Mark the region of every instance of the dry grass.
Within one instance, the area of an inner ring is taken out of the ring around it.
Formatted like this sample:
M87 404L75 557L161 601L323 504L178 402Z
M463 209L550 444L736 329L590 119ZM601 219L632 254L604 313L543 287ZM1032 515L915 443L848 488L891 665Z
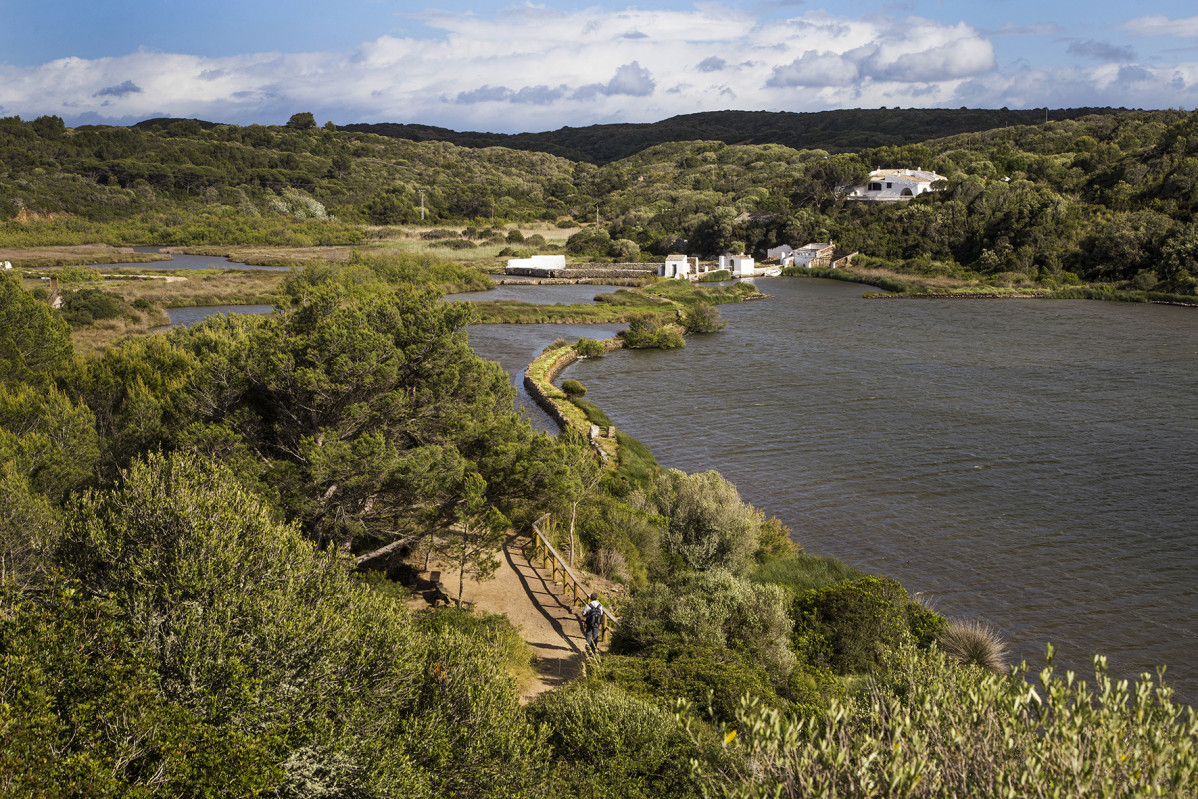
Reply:
M976 665L996 674L1004 674L1007 669L1008 648L1006 643L995 629L979 621L954 619L948 621L940 635L939 642L941 649L951 658L961 663Z

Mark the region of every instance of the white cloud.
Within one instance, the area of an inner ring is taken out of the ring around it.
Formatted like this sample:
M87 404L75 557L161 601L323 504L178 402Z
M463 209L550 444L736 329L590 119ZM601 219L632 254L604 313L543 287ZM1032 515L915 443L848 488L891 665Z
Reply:
M914 17L853 17L800 7L787 19L758 20L743 10L705 2L688 11L586 9L568 12L525 5L493 16L429 11L418 18L434 34L382 36L347 53L261 53L219 58L141 51L118 57L90 59L67 58L24 69L0 64L0 105L11 115L59 114L71 124L81 121L126 123L154 116L198 117L215 121L281 123L297 111L313 111L319 120L419 122L461 129L516 131L620 121L653 121L677 114L734 107L752 110L810 110L887 105L948 106L1123 105L1169 107L1198 104L1198 77L1193 66L1152 59L1119 77L1120 62L1062 72L998 69L992 40L974 27ZM1130 55L1130 51L1085 41L1074 48L1086 55Z
M1138 18L1124 23L1120 28L1145 36L1198 37L1198 16L1173 20L1161 15L1155 15Z

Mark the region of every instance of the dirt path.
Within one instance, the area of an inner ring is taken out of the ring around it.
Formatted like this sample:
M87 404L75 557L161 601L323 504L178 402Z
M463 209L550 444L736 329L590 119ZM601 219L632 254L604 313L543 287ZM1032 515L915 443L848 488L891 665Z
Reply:
M585 640L576 614L570 605L570 598L563 595L547 575L530 565L524 554L526 546L531 548L528 535L512 534L505 541L500 559L500 566L493 580L478 583L466 578L462 600L482 611L505 614L518 628L537 656L537 679L523 688L521 698L525 703L543 692L564 684L581 675L584 658ZM442 571L442 581L450 595L456 598L458 583L457 571Z

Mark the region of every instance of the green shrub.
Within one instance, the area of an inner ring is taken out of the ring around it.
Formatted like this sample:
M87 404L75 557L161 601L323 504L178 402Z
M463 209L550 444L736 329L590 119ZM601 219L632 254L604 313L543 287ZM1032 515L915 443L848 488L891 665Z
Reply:
M670 711L653 702L626 692L615 685L592 681L572 685L560 690L544 694L527 707L528 718L535 724L544 725L559 769L556 777L565 784L545 795L586 796L591 788L598 797L699 797L698 786L690 771L689 762L698 752Z
M589 227L572 234L566 241L566 251L571 254L579 255L604 256L609 252L612 242L609 234L606 229L598 227Z
M580 381L569 379L562 382L560 388L571 400L585 396L586 392L586 388Z
M766 671L744 654L716 645L675 643L658 645L634 655L607 654L588 670L588 680L612 683L633 694L668 707L677 699L684 699L704 708L710 707L716 719L730 721L743 695L756 696L763 705L785 712L792 710L791 703L779 694L772 679Z
M1072 799L1099 797L1198 797L1193 774L1198 773L1198 714L1172 700L1172 690L1145 674L1134 683L1109 677L1104 657L1094 657L1094 681L1055 676L1050 646L1049 665L1038 675L997 676L955 666L940 652L901 651L887 671L894 677L855 705L837 700L814 720L789 719L747 696L727 728L733 759L702 765L705 795L737 799L795 796L890 797L976 799L995 797L1051 796Z
M507 243L521 243L525 242L525 238L522 232L516 228L507 233L506 238Z
M742 501L735 486L714 470L690 475L673 469L658 472L651 491L642 493L633 502L668 519L667 533L663 538L663 546L668 552L678 555L688 568L697 570L724 569L740 574L746 572L758 547L759 528L763 520L762 514Z
M685 346L681 333L675 328L660 326L652 314L639 314L629 319L629 328L618 333L618 337L624 341L625 346L634 349L657 348L663 349L678 348Z
M698 278L700 282L717 282L729 280L732 278L732 273L727 270L716 270L711 272L705 273Z
M752 583L724 571L690 573L670 584L654 583L637 590L621 605L621 621L613 636L612 652L631 653L664 644L698 644L725 647L738 651L776 678L782 679L794 669L795 659L789 645L794 625L787 612L787 596L780 587Z
M574 348L579 357L594 357L601 356L606 354L606 348L598 341L588 338L583 338L574 344Z
M726 325L718 309L704 302L700 302L683 310L682 323L689 333L711 333L723 329Z
M524 243L529 248L538 248L546 246L546 240L544 236L540 234L533 234L524 238Z
M556 222L556 227L560 229L567 229L579 227L579 223L571 218L564 218Z
M459 237L458 233L452 230L444 229L432 229L422 234L421 238L425 240L432 241L451 239L455 239Z
M931 644L943 623L942 619L911 600L906 591L896 580L871 575L804 592L796 597L793 607L796 645L800 655L813 663L826 663L839 674L870 672L881 664L887 649L911 642L925 647Z
M88 326L97 320L134 316L132 308L122 297L94 288L63 292L63 303L61 309L64 319L74 327Z

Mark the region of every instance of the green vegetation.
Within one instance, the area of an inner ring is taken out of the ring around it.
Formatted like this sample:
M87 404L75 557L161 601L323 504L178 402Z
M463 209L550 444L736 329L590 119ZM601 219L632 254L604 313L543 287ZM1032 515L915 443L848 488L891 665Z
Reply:
M478 147L479 135L420 129L409 139L375 135L360 127L337 130L297 124L273 127L202 124L194 120L156 120L134 128L86 127L50 131L48 124L0 118L0 145L6 154L0 187L0 247L142 244L377 247L397 239L396 225L467 225L463 233L425 242L495 265L505 247L532 252L562 246L505 226L541 222L574 231L563 248L580 260L655 260L677 249L705 257L741 247L755 256L782 242L833 241L845 252L857 252L861 268L932 293L959 287L1056 295L1191 303L1198 286L1198 247L1194 229L1195 114L1094 109L1052 113L1045 124L1028 112L886 110L766 115L720 114L676 118L656 126L616 126L629 136L617 144L603 126L553 134L622 151L589 164L574 145L545 144L554 154L528 151L532 138L503 138L517 149ZM903 204L848 202L845 197L875 166L920 167L946 176L939 190ZM463 146L424 139L440 132ZM578 226L597 209L603 223ZM882 134L869 127L884 120L891 132Z
M600 167L537 153L471 149L320 128L306 112L273 129L160 119L135 128L64 128L59 120L0 120L0 246L124 243L359 245L354 251L256 254L303 265L282 275L197 274L175 283L81 268L64 272L64 310L55 311L10 276L0 280L0 794L18 796L660 797L813 795L872 796L1194 796L1196 720L1148 676L1133 686L1109 679L1100 660L1093 684L1045 669L1037 682L1001 672L1002 641L984 626L941 619L892 581L801 551L787 528L746 503L721 475L664 470L626 433L594 442L612 461L602 467L581 431L611 421L579 391L551 390L571 428L557 438L535 432L515 410L508 376L470 351L463 328L474 320L629 320L626 345L678 346L681 330L719 327L714 306L755 295L748 284L715 288L665 280L603 296L592 306L441 303L443 291L488 287L481 269L388 244L397 231L372 228L416 221L422 198L433 229L418 247L449 243L484 267L502 249L534 238L480 220L545 221L542 231L569 230L580 258L670 252L681 237L695 253L815 238L862 251L852 278L894 290L1035 293L1127 299L1193 298L1197 272L1192 185L1198 116L1175 112L1120 112L843 154L713 141L665 142ZM387 569L402 553L432 553L480 579L493 572L502 535L548 512L578 565L623 586L612 652L588 664L585 677L520 707L517 685L528 678L531 654L508 622L463 609L411 612ZM271 298L273 315L219 317L162 335L123 338L84 358L71 333L145 325L157 308L233 293ZM844 193L872 164L932 167L949 177L943 191L897 206L844 203ZM541 384L568 358L603 352L605 344L561 341L527 370ZM607 225L580 226L568 216L589 216L599 198Z

